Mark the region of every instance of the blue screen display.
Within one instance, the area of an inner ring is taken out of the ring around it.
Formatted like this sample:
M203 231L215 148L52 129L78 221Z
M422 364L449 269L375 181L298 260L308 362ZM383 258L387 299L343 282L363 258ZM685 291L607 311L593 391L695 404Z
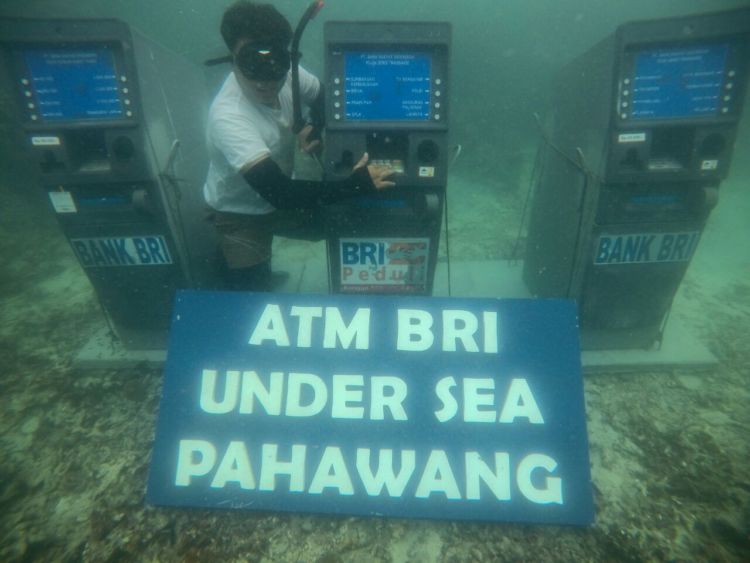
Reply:
M101 119L110 119L122 117L123 109L119 94L112 52L106 47L87 48L30 49L23 52L23 56L29 76L30 85L39 117L44 120Z
M632 95L631 118L638 119L680 118L715 115L719 112L725 65L729 48L728 44L716 44L679 48L666 48L642 51L636 55L634 85Z
M425 53L385 52L346 52L345 57L345 119L353 121L421 121L430 119L431 56Z

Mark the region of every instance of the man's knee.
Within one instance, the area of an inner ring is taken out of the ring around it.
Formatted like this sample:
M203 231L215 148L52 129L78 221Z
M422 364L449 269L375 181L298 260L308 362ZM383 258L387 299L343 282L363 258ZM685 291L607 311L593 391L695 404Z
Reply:
M234 291L268 292L272 290L271 283L272 279L271 272L270 261L265 261L248 267L236 268L231 268L225 259L221 259L219 275L221 280L223 280L223 289Z

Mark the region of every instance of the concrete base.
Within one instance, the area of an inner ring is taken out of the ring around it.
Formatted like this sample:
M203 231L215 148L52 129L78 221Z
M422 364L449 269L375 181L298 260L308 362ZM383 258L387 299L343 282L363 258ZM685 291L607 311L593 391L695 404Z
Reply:
M585 374L642 371L670 368L678 368L682 370L706 370L716 365L718 361L689 328L674 321L667 326L661 347L645 350L582 351L582 367ZM522 262L497 261L481 261L451 262L449 284L448 263L440 262L437 267L434 285L434 296L502 298L531 298L522 280ZM84 348L78 355L76 363L79 367L98 368L110 368L131 367L137 364L159 364L165 362L166 354L165 350L125 350L107 330L102 330ZM325 250L322 246L305 259L294 261L279 259L274 265L275 269L289 272L289 277L283 286L277 290L281 293L310 293L327 294L329 290L327 265L325 259Z
M670 368L676 368L682 371L689 370L696 370L700 371L710 369L718 364L717 359L689 328L676 323L668 323L664 336L661 347L644 350L594 350L582 351L582 366L585 374L596 373L641 372Z
M152 366L162 365L166 359L166 350L162 349L140 350L127 350L107 326L102 326L79 352L74 361L74 367L81 369L115 369L132 368L139 365Z

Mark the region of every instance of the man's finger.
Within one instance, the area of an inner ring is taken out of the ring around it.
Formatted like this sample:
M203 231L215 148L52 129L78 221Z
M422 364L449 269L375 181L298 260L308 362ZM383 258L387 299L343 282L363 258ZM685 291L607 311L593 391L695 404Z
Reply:
M354 170L364 167L367 163L369 159L369 155L366 151L354 167Z
M370 165L370 168L374 176L375 174L380 179L390 178L395 175L396 171L391 168L387 166L377 165Z
M395 183L391 181L386 181L380 180L374 183L377 189L381 189L389 187L394 187Z
M306 153L310 153L315 151L316 150L321 146L321 142L319 140L315 140L303 147L302 146L302 151Z

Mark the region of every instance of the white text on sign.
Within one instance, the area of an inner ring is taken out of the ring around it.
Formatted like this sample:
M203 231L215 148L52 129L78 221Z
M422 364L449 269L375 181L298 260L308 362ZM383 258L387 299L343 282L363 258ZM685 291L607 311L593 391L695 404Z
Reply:
M273 345L281 347L307 348L320 346L326 349L335 348L365 350L370 349L370 308L358 308L347 322L337 307L318 307L292 306L286 313L277 304L267 304L252 329L248 343L253 346ZM441 332L436 340L434 316L427 311L416 309L397 309L397 324L396 349L400 351L423 352L437 348L447 352L465 351L497 354L499 350L499 320L497 311L483 311L481 317L467 310L442 310Z

